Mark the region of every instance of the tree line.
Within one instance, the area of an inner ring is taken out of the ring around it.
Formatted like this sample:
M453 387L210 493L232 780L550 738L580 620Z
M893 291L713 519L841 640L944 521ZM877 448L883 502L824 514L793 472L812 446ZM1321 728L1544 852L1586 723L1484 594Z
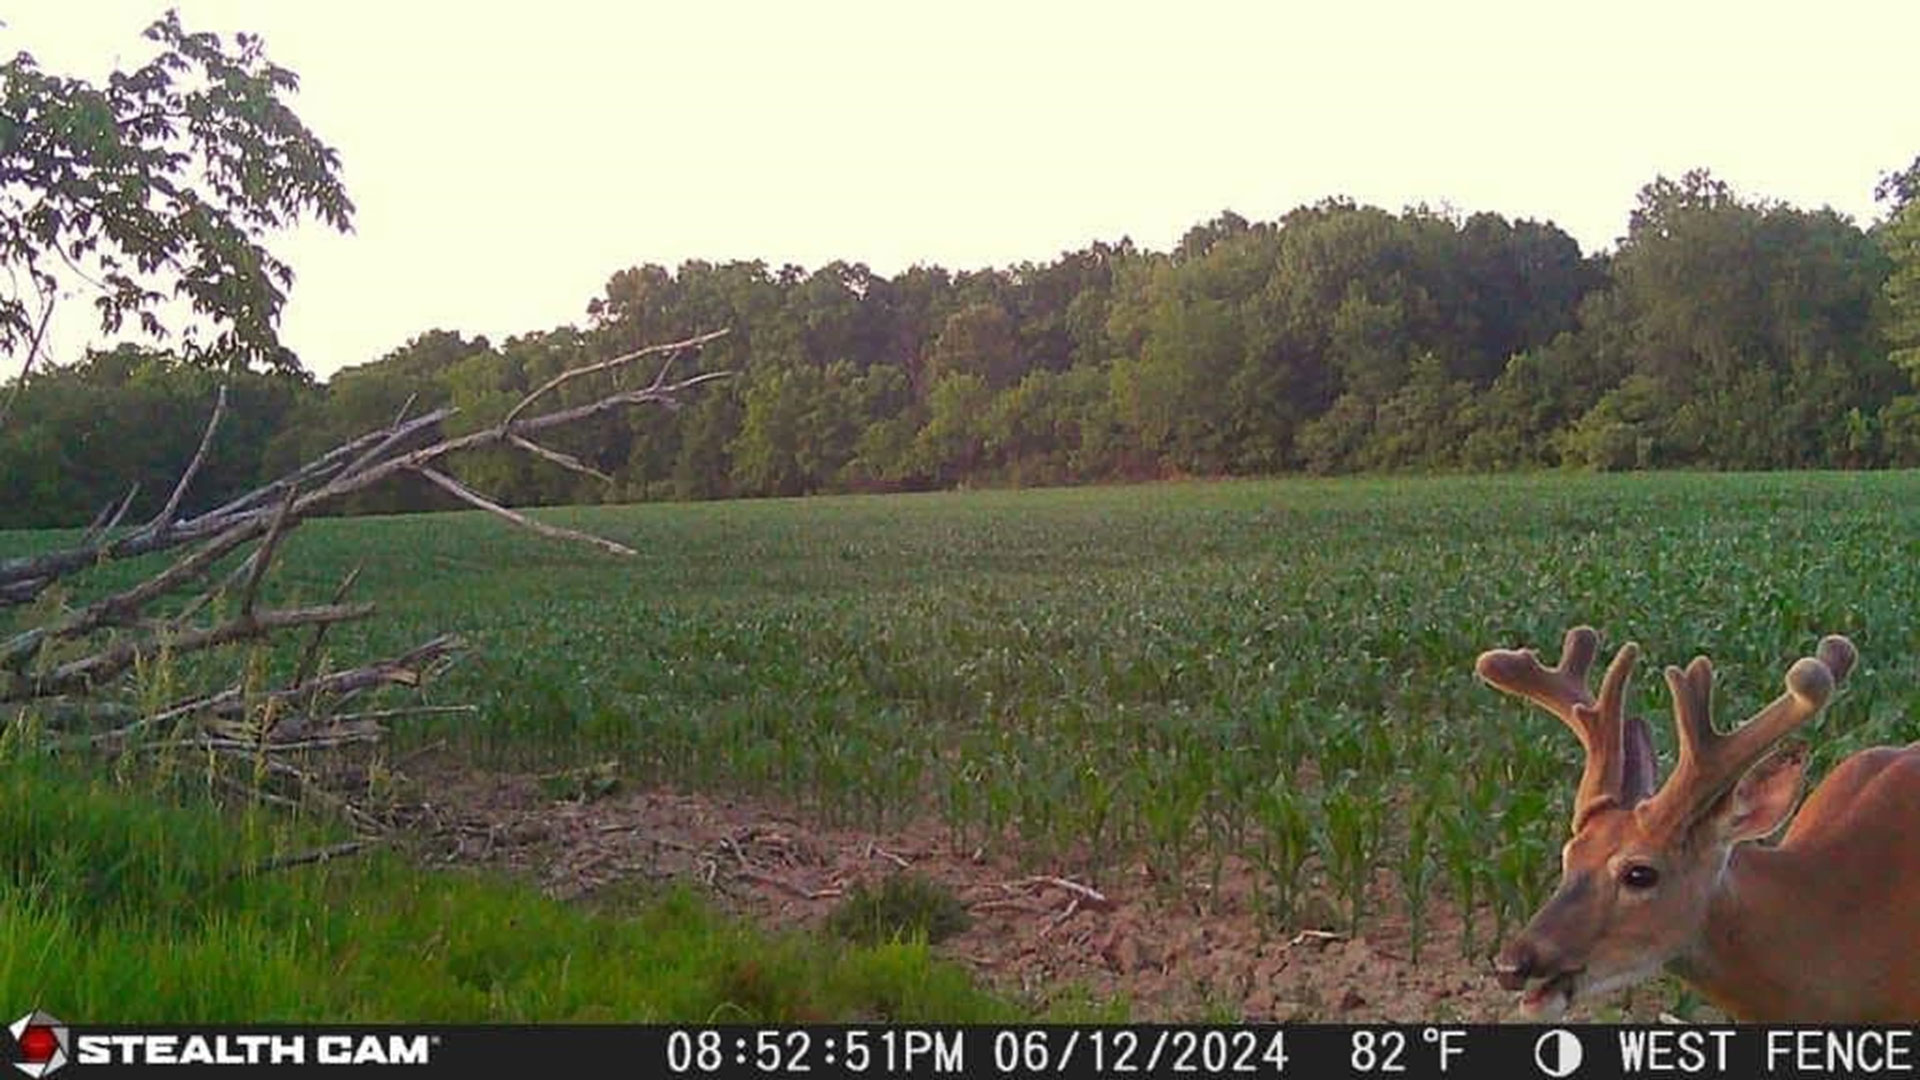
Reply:
M400 413L455 405L452 431L495 423L526 390L581 362L726 326L732 332L685 363L735 372L674 411L582 423L562 449L607 477L604 481L521 454L480 455L462 466L463 479L518 504L774 496L995 485L1054 485L1168 477L1410 470L1871 468L1920 464L1920 163L1882 180L1886 216L1865 228L1843 215L1744 196L1704 170L1653 181L1639 192L1626 235L1611 252L1589 254L1555 224L1413 207L1398 213L1335 198L1259 223L1228 212L1191 228L1169 252L1101 241L1046 262L960 272L920 264L889 277L845 261L810 270L755 261L641 266L613 273L581 323L494 340L441 328L423 333L387 355L318 382L294 363L224 365L125 345L27 376L0 437L0 525L82 525L137 483L135 508L165 499L173 475L192 454L219 384L229 385L230 412L200 485L206 499L245 489ZM439 490L405 483L358 499L360 513L447 507ZM563 390L588 401L603 385Z

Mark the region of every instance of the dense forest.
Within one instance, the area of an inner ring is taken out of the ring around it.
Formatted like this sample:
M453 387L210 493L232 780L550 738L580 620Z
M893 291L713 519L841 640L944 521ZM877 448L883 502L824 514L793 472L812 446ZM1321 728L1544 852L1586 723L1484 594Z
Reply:
M1398 213L1335 198L1259 223L1228 212L1190 229L1170 252L1105 241L1040 264L960 271L917 265L889 278L841 261L812 270L754 262L647 265L615 272L580 323L494 341L435 328L383 357L317 382L294 361L217 363L122 346L0 388L13 402L0 438L0 526L81 525L137 482L136 506L161 499L196 444L219 384L229 385L230 411L199 491L214 501L411 410L457 405L453 428L495 422L524 391L572 364L725 326L732 332L686 364L734 371L676 412L637 412L583 425L564 449L610 477L606 482L517 454L471 460L462 478L513 503L532 504L1095 482L1156 477L1406 470L1872 468L1920 464L1920 161L1881 180L1882 219L1865 228L1843 215L1743 196L1704 170L1646 185L1615 250L1589 254L1554 224L1413 208ZM361 499L360 513L444 507L447 497L420 484Z

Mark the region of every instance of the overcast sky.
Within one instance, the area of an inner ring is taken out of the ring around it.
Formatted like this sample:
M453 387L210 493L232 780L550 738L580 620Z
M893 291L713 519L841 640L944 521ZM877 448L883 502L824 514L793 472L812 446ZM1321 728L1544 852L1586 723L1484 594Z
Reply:
M711 0L497 3L412 0L176 0L187 29L263 34L269 56L302 76L294 108L343 158L343 177L359 211L351 236L310 227L271 244L298 273L283 325L285 339L318 375L373 359L431 327L502 337L577 322L611 273L632 264L759 258L811 268L840 257L888 275L919 261L959 269L1048 259L1098 239L1166 249L1189 227L1227 208L1260 221L1336 193L1396 210L1416 201L1557 222L1590 251L1615 242L1642 184L1704 165L1741 191L1872 220L1876 177L1920 155L1920 114L1913 110L1920 4L1913 0L1777 5L1673 0L1558 4L1539 0L1180 2ZM169 5L128 0L13 0L1 14L0 51L31 51L45 69L96 78L147 57L139 32ZM90 330L77 304L60 321L56 360L73 360Z

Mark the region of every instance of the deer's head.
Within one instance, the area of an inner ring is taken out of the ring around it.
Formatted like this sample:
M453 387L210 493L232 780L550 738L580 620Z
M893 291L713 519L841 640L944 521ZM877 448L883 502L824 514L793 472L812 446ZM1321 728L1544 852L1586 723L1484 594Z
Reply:
M1562 849L1562 878L1555 892L1494 960L1502 986L1523 991L1521 1009L1535 1020L1554 1020L1577 1001L1629 986L1658 972L1697 939L1733 844L1769 835L1789 817L1800 793L1806 750L1798 743L1779 744L1786 735L1818 714L1855 661L1855 649L1843 636L1822 639L1816 657L1803 657L1788 669L1784 692L1739 729L1722 735L1711 724L1712 667L1704 656L1664 672L1673 697L1678 753L1675 769L1656 791L1658 769L1649 729L1642 717L1623 717L1623 702L1638 649L1631 641L1620 648L1605 673L1597 702L1587 687L1598 639L1589 627L1568 631L1557 667L1545 668L1532 650L1491 650L1477 658L1476 673L1491 686L1534 702L1568 724L1587 753L1572 815L1572 837Z

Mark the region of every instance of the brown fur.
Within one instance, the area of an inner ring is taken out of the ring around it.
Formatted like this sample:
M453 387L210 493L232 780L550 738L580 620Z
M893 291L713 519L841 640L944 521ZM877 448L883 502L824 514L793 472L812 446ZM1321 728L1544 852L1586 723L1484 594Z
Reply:
M1709 905L1694 942L1671 963L1673 970L1734 1018L1758 1022L1908 1022L1920 1019L1920 860L1913 847L1920 842L1920 744L1865 750L1843 761L1807 799L1778 846L1737 845Z

